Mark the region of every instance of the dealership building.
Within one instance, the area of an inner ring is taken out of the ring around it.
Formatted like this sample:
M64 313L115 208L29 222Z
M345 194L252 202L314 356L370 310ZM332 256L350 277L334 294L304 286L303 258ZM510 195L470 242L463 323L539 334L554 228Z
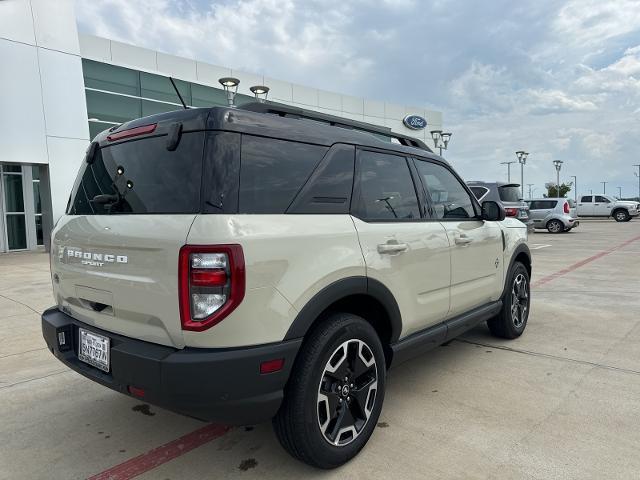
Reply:
M393 131L418 138L433 146L430 130L442 130L442 113L422 108L357 97L305 86L187 58L180 57L104 38L78 33L73 0L0 0L0 252L35 249L48 244L48 234L57 219L64 213L79 164L91 139L102 130L135 118L183 108L169 78L173 78L186 104L195 108L227 104L227 97L219 82L221 77L234 77L240 80L235 102L238 106L255 100L250 86L269 86L268 100L390 128ZM418 129L407 128L407 117L418 118Z

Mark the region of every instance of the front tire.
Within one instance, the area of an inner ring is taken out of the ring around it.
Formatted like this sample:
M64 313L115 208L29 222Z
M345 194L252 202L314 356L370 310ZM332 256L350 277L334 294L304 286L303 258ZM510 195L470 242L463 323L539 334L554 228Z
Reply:
M502 309L498 315L487 321L487 325L493 335L501 338L512 339L521 336L525 329L528 319L530 308L530 290L529 273L525 266L519 262L515 262L511 270L509 280L509 287L504 296Z
M628 212L625 210L621 209L614 212L613 211L613 216L616 221L619 222L626 222L630 220L630 216Z
M300 350L286 388L283 403L273 422L275 432L282 446L294 457L310 465L325 469L335 468L352 459L364 447L374 430L382 408L385 388L386 366L382 345L376 332L370 324L360 317L340 312L330 316L312 331Z

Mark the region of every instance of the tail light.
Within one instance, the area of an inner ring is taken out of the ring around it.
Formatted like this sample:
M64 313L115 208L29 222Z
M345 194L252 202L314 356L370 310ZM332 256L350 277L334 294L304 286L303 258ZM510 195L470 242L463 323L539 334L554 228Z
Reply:
M518 208L514 208L508 207L509 208L505 208L506 214L506 216L513 217L517 217L519 210Z
M570 207L568 203L569 202L564 202L564 206L563 207L565 215L570 213Z
M181 248L179 255L179 302L182 330L203 331L217 324L232 312L243 300L245 292L245 265L242 247L238 245L186 245Z

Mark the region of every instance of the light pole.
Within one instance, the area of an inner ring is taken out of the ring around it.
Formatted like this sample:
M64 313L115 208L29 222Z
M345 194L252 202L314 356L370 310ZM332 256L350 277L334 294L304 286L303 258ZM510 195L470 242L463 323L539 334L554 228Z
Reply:
M618 198L620 201L622 198L622 187L620 186L617 187L619 193Z
M638 179L638 201L640 201L640 164L635 164L632 166L637 167L638 167L638 173L634 172L634 174Z
M606 184L609 182L605 181L604 181L599 182L603 184L603 194L606 194Z
M560 192L560 185L559 181L561 168L563 163L563 161L559 160L554 160L553 163L555 167L557 173L556 192L558 198L560 198L561 197Z
M574 179L573 185L574 189L574 199L576 204L577 202L577 176L573 175L570 177Z
M522 151L517 151L516 153L515 151L519 164L520 162L521 168L521 198L525 199L524 198L524 176L523 172L525 163L526 165L526 160L529 154L528 152Z
M224 90L227 94L227 99L229 107L235 107L234 102L240 80L236 78L232 77L223 77L218 80L221 85L222 85Z
M529 199L533 198L532 197L532 186L535 184L527 184L528 188Z
M518 163L515 161L504 161L506 162L502 162L499 164L506 165L507 165L508 175L508 180L509 184L511 182L510 175L510 165L514 163Z
M452 133L448 132L443 132L440 130L434 130L429 133L431 133L435 148L439 148L440 154L441 157L443 149L447 150L448 146Z

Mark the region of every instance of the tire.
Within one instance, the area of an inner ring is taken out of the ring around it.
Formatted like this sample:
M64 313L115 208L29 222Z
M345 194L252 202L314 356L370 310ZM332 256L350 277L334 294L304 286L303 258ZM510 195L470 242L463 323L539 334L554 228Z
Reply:
M618 222L625 222L629 221L631 217L627 211L623 209L619 209L615 211L614 211L612 217Z
M554 234L558 233L562 233L564 230L564 225L559 220L553 219L547 223L546 227L549 232Z
M383 404L385 387L386 367L382 344L376 332L370 324L360 317L345 313L338 313L330 316L310 332L298 355L286 388L282 405L273 421L275 433L282 446L295 458L312 466L324 469L336 468L354 458L368 441L376 426Z
M525 266L519 262L515 262L510 272L508 286L503 299L503 305L502 309L498 315L487 321L488 328L494 336L507 339L513 339L519 337L524 331L526 327L530 310L530 300L531 302L529 275ZM518 305L514 310L513 306L516 299L518 300ZM518 315L517 319L514 315Z

